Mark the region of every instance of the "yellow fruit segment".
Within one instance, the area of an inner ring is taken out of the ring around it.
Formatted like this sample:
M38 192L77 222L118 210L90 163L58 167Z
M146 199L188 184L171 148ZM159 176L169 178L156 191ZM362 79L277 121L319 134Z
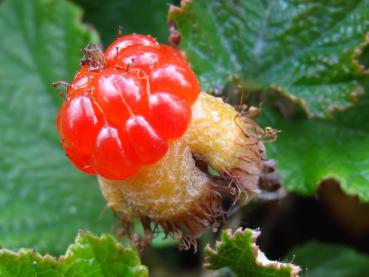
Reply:
M171 144L169 150L164 157L160 161L153 165L144 167L133 177L124 181L110 181L99 177L101 189L109 204L114 210L132 215L137 215L142 214L152 218L161 219L170 217L176 214L180 214L186 212L197 199L201 197L203 191L207 189L209 178L195 166L195 162L193 158L189 147L184 140L177 140Z
M236 167L239 162L238 153L244 151L242 144L247 141L239 125L236 125L237 119L237 112L232 106L225 104L221 98L217 98L205 93L201 93L197 101L192 108L193 112L192 122L189 130L185 135L186 141L191 148L192 152L198 155L204 159L215 169L222 172Z
M223 102L223 100L202 92L193 107L193 119L189 130L185 135L185 139L190 146L192 153L204 160L215 169L224 174L232 175L243 191L247 192L247 198L255 192L262 166L264 150L263 144L257 136L260 135L261 129L251 120L244 116L240 116L233 107Z

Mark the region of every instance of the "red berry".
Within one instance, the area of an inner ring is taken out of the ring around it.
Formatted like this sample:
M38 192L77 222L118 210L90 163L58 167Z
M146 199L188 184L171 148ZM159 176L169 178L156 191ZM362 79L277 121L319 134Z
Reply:
M84 172L88 174L96 174L96 172L93 166L93 161L92 163L91 155L81 155L78 153L67 147L64 147L65 152L68 157L73 164L79 169Z
M174 62L183 66L189 67L188 63L187 62L180 52L176 49L167 45L160 45L160 50L163 56L166 56L168 60L167 61L170 59L173 63Z
M180 138L188 129L191 119L191 106L199 95L200 91L198 80L179 51L171 47L158 44L153 37L133 34L119 38L109 46L105 53L105 58L100 55L94 58L94 54L102 51L90 52L70 85L68 85L66 101L58 113L57 126L61 141L67 155L74 165L81 170L89 174L98 174L108 179L120 180L125 179L135 174L141 165L153 164L162 158L168 150L168 141ZM89 63L98 59L104 59L104 66L92 70Z
M133 35L128 35L120 37L109 46L105 52L105 56L108 62L108 66L114 66L117 55L124 49L128 47L133 45L138 46L140 45L157 46L159 45L157 41L153 38L150 36L143 35L137 34L131 34Z
M152 69L158 62L162 54L159 48L155 47L147 46L132 46L122 50L119 54L116 60L116 65L118 68L127 69L127 68L134 69L140 69L144 71L149 75Z
M167 139L172 140L176 139L182 136L188 128L191 120L191 110L186 102L178 97L174 95L168 93L162 92L158 92L150 96L149 101L149 112L150 122L153 126L158 132L161 136Z
M109 126L105 126L100 132L96 140L96 147L93 153L94 159L96 166L96 170L98 174L108 179L114 180L118 180L125 179L135 174L139 170L139 165L131 163L128 159L127 154L129 151L129 146L126 141L120 139L119 131L115 128Z
M69 148L83 156L91 153L95 144L96 137L101 128L105 123L104 117L102 113L93 101L88 96L78 95L67 100L59 111L57 123L58 125L58 130L64 146Z
M167 151L168 145L167 141L161 137L157 132L143 116L135 116L128 119L125 126L126 133L128 141L132 148L135 155L136 162L146 165L154 163L162 158Z
M152 72L150 76L151 91L164 91L169 92L187 101L189 105L192 105L196 100L201 90L199 83L195 75L189 67L184 67L177 64L167 63L160 63Z
M71 96L86 93L90 93L92 94L94 90L94 80L97 74L91 71L83 72L81 69L77 74L73 81L68 87L67 92L69 96Z
M93 73L93 71L90 71L87 65L82 65L80 69L77 72L74 78L73 77L73 81L76 81L77 80L86 74L91 73Z
M101 107L109 122L117 126L122 126L129 117L134 114L144 114L148 109L146 89L138 79L129 73L111 69L104 69L100 74L97 80L96 88L94 96Z
M146 74L150 74L154 66L159 62L176 63L188 67L188 65L184 59L178 51L171 47L164 45L160 45L160 47L144 46L131 46L124 49L120 52L116 60L116 67L123 69L138 69L143 70Z

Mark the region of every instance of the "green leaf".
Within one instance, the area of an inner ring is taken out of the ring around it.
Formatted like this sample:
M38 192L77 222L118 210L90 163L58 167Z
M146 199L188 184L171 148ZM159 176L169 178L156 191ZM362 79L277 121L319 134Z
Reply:
M43 276L51 277L74 276L98 276L122 276L129 277L148 276L148 272L146 267L141 265L139 257L133 249L129 248L125 248L114 239L111 235L105 234L100 237L97 237L89 233L81 232L78 235L74 244L69 247L65 255L57 259L48 255L42 256L33 250L29 249L23 249L18 252L13 252L5 249L0 250L0 275L4 277Z
M174 2L170 0L154 0L146 1L143 6L142 1L132 0L106 0L103 4L99 1L91 0L73 0L77 3L85 10L84 21L91 23L95 26L101 35L105 46L110 44L115 39L119 26L123 26L123 32L127 34L130 33L135 33L150 34L162 42L167 42L169 34L166 19L169 3Z
M275 142L267 144L268 156L277 160L279 173L281 174L284 186L289 190L306 195L313 194L321 182L327 179L333 179L339 183L343 191L350 195L356 195L363 201L369 202L369 124L369 95L367 92L360 100L356 107L343 113L337 114L333 120L308 120L303 116L292 118L285 118L273 109L264 106L260 123L282 130Z
M61 99L52 87L52 82L59 80L70 80L78 67L80 57L79 50L89 42L98 42L97 36L80 23L81 12L77 7L65 1L43 0L13 0L2 2L0 6L0 50L0 182L0 246L10 248L33 247L41 251L60 253L70 244L79 228L88 229L98 232L111 230L111 218L105 214L103 221L99 216L105 204L98 188L96 180L79 172L69 162L59 144L55 124L56 112Z
M200 79L204 88L208 89L212 88L221 89L232 81L245 86L247 92L277 90L278 94L301 106L315 120L307 120L305 115L300 114L294 117L284 118L266 102L263 106L261 124L271 126L282 131L276 142L267 145L267 156L276 160L284 184L288 190L307 195L315 193L316 189L321 182L327 179L335 179L347 194L356 195L363 201L369 201L369 161L368 157L369 147L368 125L369 115L368 107L369 103L368 96L362 96L356 107L350 107L352 103L363 90L363 67L355 61L360 57L360 62L367 65L368 47L366 34L369 30L369 0L341 1L284 1L280 0L268 1L235 1L220 0L216 1L186 1L180 9L172 8L169 17L177 26L182 35L181 46L185 51ZM332 111L349 107L346 111L332 115ZM358 56L363 49L364 55Z
M299 267L292 264L273 261L269 261L261 251L256 244L257 237L259 236L260 232L249 229L242 230L241 228L232 233L231 229L225 230L222 234L221 241L216 243L216 248L212 249L209 245L205 248L205 267L212 269L219 269L227 267L237 276L256 276L260 277L267 276L297 276L300 269Z
M368 276L369 268L369 257L366 255L360 254L349 248L336 245L332 245L314 242L310 242L298 248L291 250L288 259L293 259L293 261L299 264L303 269L305 273L301 276L316 277L326 276L333 277L364 277Z
M316 1L252 0L248 1L214 0L184 1L181 8L171 8L168 19L175 23L182 36L180 46L186 53L195 71L199 75L203 90L220 90L230 81L239 80L247 91L270 90L277 91L302 106L309 117L329 117L336 110L342 110L351 106L353 101L363 90L358 82L363 76L363 66L357 62L358 56L368 40L365 36L369 29L369 0L320 0Z

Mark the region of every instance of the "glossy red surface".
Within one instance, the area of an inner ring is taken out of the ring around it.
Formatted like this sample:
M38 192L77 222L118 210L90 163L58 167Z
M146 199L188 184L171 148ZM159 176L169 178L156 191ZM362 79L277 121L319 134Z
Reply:
M191 110L186 102L182 99L174 95L164 92L154 93L154 94L150 96L149 105L149 118L150 122L160 135L168 140L172 140L180 138L185 132L188 128L190 124L192 115Z
M97 174L109 179L118 180L125 179L135 174L141 165L150 165L160 160L168 150L169 141L180 138L187 130L191 121L191 106L196 100L200 91L198 80L179 51L166 45L159 45L153 37L133 34L119 38L109 46L105 53L105 57L108 62L106 67L93 70L87 65L82 65L71 83L67 88L67 97L58 114L57 121L57 126L63 147L71 162L79 169L89 174Z
M94 94L94 98L102 109L108 121L115 126L123 126L125 122L131 115L140 114L146 114L148 107L148 102L146 89L136 77L128 73L109 68L102 71L96 81L96 90Z
M102 128L96 140L96 146L93 152L93 154L96 170L98 174L106 178L113 180L117 180L124 179L133 175L138 171L139 165L133 163L128 160L127 155L130 146L124 142L126 140L121 140L117 129L109 126L105 126L107 127Z
M114 66L116 58L121 51L126 48L133 45L138 46L140 45L157 46L159 45L157 41L153 38L150 36L138 34L130 34L132 35L128 35L120 37L116 40L106 49L105 54L108 64L109 67Z
M167 151L168 147L168 141L162 138L159 134L143 116L135 116L128 119L125 126L125 129L128 141L133 149L135 156L136 162L146 165L154 163L162 158Z
M158 64L151 73L150 78L151 89L153 92L158 91L163 91L171 93L179 97L185 99L190 106L195 102L201 90L199 83L196 77L190 68L171 63L167 63L163 62Z
M78 95L67 100L59 111L57 123L60 137L63 145L82 155L90 154L94 147L97 134L105 123L104 116L100 110L92 100L88 96Z
M64 147L65 152L67 156L73 164L75 166L82 171L88 174L96 174L96 172L94 168L94 164L92 160L92 158L90 154L86 155L82 155L78 153L67 147Z

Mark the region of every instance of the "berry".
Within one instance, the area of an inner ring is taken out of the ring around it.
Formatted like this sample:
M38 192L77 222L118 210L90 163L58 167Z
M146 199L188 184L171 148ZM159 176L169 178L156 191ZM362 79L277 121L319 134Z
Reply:
M166 140L162 138L146 119L142 116L133 116L127 120L125 127L126 132L128 140L133 147L133 150L135 154L135 158L137 162L146 165L152 164L160 160L167 151L168 148L168 144Z
M182 66L189 67L188 63L186 61L180 52L176 49L167 45L160 45L160 50L162 54L162 55L166 55L171 61L181 65Z
M179 97L184 99L191 105L195 102L201 90L199 83L195 75L189 67L183 67L183 66L171 63L167 63L164 61L163 63L159 63L152 71L150 76L151 88L154 91L166 91L176 95Z
M59 134L64 145L83 156L91 153L94 147L96 138L98 133L104 124L104 117L102 113L95 103L87 96L83 95L78 95L67 100L59 111L57 123Z
M68 157L77 168L89 174L97 174L107 179L116 180L126 179L134 175L144 165L154 164L164 157L171 141L179 139L189 127L191 120L191 106L195 101L200 91L198 81L186 61L178 51L171 47L163 45L159 45L155 39L149 36L134 34L119 38L111 44L103 55L101 49L89 44L83 51L85 56L81 62L82 66L76 74L71 84L67 88L67 97L58 114L57 125L63 147Z
M96 172L92 165L93 165L91 155L82 155L74 151L66 146L64 149L67 156L76 167L82 171L88 174L96 174Z
M126 72L121 72L117 70L108 68L100 72L99 76L96 80L96 90L93 97L96 99L110 123L116 126L122 126L129 117L133 114L143 114L148 108L146 91L141 82L134 76Z
M95 72L91 71L90 71L87 65L82 65L80 69L79 69L74 77L73 81L75 81L79 79L84 76L86 75L84 74L90 74Z
M138 34L133 34L129 35L120 37L109 46L105 52L105 56L109 66L114 66L114 64L118 54L124 49L130 46L148 45L149 46L157 46L159 45L157 41L153 38L152 37Z
M188 65L178 51L171 47L165 45L161 45L158 47L154 46L131 46L124 49L120 52L116 61L115 66L119 68L125 69L129 67L133 69L137 68L144 71L146 74L150 74L154 66L161 62L173 63L188 68Z
M128 158L129 148L130 147L127 142L123 139L120 138L125 136L119 133L118 129L107 126L107 127L102 128L96 140L96 146L93 153L97 173L105 178L115 180L124 179L133 175L138 171L139 165L130 162Z
M89 71L85 68L87 67L82 67L81 69L76 75L72 83L68 85L67 92L69 96L81 94L86 93L92 93L94 89L94 84L96 75L97 75L95 72Z
M161 51L158 47L144 46L131 46L121 51L118 56L115 66L119 68L125 69L129 67L132 69L138 69L143 70L147 74L149 74L154 66L158 63L162 55Z
M158 92L150 96L149 103L149 114L150 122L153 126L159 133L164 138L173 140L178 138L182 136L188 128L191 120L191 110L185 101L174 95L168 93Z
M260 129L252 120L217 98L200 92L199 82L181 53L171 47L160 45L151 37L140 35L130 35L119 38L109 46L104 55L101 50L89 45L84 51L86 56L72 83L68 86L66 99L57 116L57 126L63 148L73 164L83 172L98 175L101 190L108 203L121 217L122 223L127 227L135 217L141 219L146 233L153 226L161 225L168 235L181 235L185 248L195 243L198 236L208 228L217 229L226 215L225 208L240 203L245 203L261 189L257 184L263 180L265 168L264 146L260 140L275 132ZM220 173L216 178L209 173L211 167Z

